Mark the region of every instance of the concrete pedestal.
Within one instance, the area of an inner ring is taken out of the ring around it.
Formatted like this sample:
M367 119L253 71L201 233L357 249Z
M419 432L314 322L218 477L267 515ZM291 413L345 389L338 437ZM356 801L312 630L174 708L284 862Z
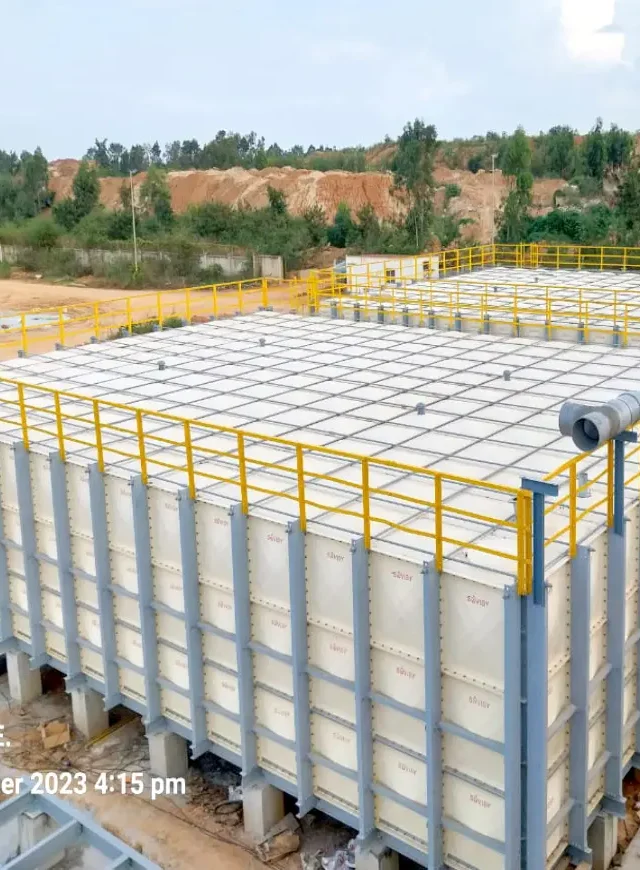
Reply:
M376 838L364 846L356 846L355 863L356 870L398 870L399 862L398 854L390 849L380 840Z
M96 691L89 689L75 689L71 691L73 723L75 728L88 739L96 737L108 728L108 714L104 707L103 697Z
M258 780L243 786L243 805L244 827L246 833L259 840L265 837L271 828L284 817L284 796L283 792L263 780Z
M180 736L169 732L148 735L150 758L150 769L152 775L164 778L186 778L188 770L188 760L187 741Z
M595 819L588 833L588 844L592 851L593 861L593 870L608 870L612 860L617 852L617 839L618 821L616 817L600 813Z
M26 653L13 651L6 654L10 698L21 704L26 704L42 694L42 683L40 669L30 669L30 658Z
M18 822L19 828L19 846L20 854L24 854L35 847L44 839L54 833L58 826L45 812L26 812L19 816ZM48 870L61 862L65 856L64 850L56 855L39 860L38 865L38 870Z

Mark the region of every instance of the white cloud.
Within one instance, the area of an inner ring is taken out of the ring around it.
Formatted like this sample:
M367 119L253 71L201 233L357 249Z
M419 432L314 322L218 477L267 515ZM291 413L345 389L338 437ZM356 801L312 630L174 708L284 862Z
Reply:
M611 28L614 21L616 0L562 0L562 25L567 52L572 60L585 63L609 66L622 63L625 46L625 33Z
M310 48L310 57L316 64L331 64L337 61L346 61L350 60L359 61L370 60L379 56L380 52L379 46L373 42L356 40L331 40L313 43Z

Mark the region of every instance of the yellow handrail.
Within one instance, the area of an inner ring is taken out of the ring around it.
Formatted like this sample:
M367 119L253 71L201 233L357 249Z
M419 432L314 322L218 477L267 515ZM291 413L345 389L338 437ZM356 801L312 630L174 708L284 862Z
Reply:
M445 570L444 545L503 559L516 576L519 590L526 588L532 564L526 542L531 536L530 518L526 512L527 493L517 488L332 448L226 427L74 393L2 378L0 383L16 390L16 399L3 397L0 407L9 412L0 416L0 424L15 428L18 411L23 443L28 448L31 431L57 439L62 455L70 460L71 448L94 451L100 469L105 469L106 457L138 461L141 477L146 483L155 467L185 474L191 498L195 497L199 486L219 482L238 486L243 513L248 513L251 496L256 493L287 499L296 503L302 529L306 529L309 508L359 519L367 548L371 546L374 523L434 542L435 560L439 570ZM448 504L443 494L444 484L470 487L495 497L515 498L519 507L515 518L508 519ZM372 487L371 474L380 468L418 475L424 481L432 481L433 494L426 488L423 499L394 490L392 486ZM352 468L354 462L361 468L359 477L322 473L305 466L304 454L338 458ZM500 549L485 542L485 533L492 528L503 528L516 536L519 546ZM263 443L285 449L282 460L266 461L247 450L247 442ZM331 484L330 493L340 486L347 497L343 506L336 507L333 496L324 499L317 487L310 493L307 482ZM391 501L409 507L406 520L391 519L385 510L375 510L376 505ZM249 468L260 468L264 474L273 470L282 477L277 487L250 477ZM203 436L215 433L231 436L228 445L202 446ZM179 424L182 438L166 437L157 423ZM434 522L426 528L411 522L416 510ZM471 523L462 535L449 521L460 517ZM118 410L118 422L105 422L112 417L113 410ZM158 447L171 447L170 453L159 452ZM43 415L51 417L52 426L42 420ZM28 419L28 411L33 411L33 421ZM179 459L170 455L178 451Z

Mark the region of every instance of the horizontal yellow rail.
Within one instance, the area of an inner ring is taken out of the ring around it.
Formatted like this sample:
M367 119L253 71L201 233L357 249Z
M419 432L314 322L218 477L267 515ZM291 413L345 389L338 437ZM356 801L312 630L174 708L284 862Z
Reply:
M530 494L524 490L359 454L187 419L180 416L138 408L74 393L2 378L0 384L8 395L1 395L0 404L7 413L0 418L0 428L16 432L27 448L38 440L53 439L62 457L69 458L73 448L91 449L101 471L111 460L126 459L135 461L145 483L154 471L167 470L181 474L193 499L200 487L222 482L236 487L243 511L247 513L253 495L267 495L293 502L305 530L310 509L358 519L367 548L378 528L398 530L418 538L431 540L438 570L442 570L447 546L504 559L516 576L518 588L523 595L530 588L531 566L530 541L531 537ZM501 499L502 506L515 502L515 514L510 506L508 519L461 508L447 502L443 488L470 488ZM424 483L424 498L411 497L389 485L377 486L372 478L381 470L417 475ZM488 544L486 532L497 527L513 531L513 548L499 549ZM336 469L321 473L305 466L310 456L336 459ZM385 502L408 507L408 519L402 522L392 519L384 509ZM282 460L263 460L257 448L261 443L282 450ZM339 476L341 463L360 466L356 478ZM321 483L331 483L330 498L323 502ZM343 505L335 505L336 484L344 497ZM467 536L461 534L460 519L469 523ZM168 423L166 435L158 422ZM211 443L215 434L219 443Z

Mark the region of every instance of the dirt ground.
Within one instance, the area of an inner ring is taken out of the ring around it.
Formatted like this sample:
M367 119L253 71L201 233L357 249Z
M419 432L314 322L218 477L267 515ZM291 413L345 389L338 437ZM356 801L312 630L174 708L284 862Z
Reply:
M92 788L100 772L142 771L149 774L148 746L140 719L122 708L114 712L128 723L92 744L73 731L71 743L49 751L43 748L39 727L43 722L60 721L71 723L70 697L60 688L61 674L46 671L56 688L24 707L9 700L7 676L0 677L0 724L4 726L4 741L12 744L0 751L0 776L17 776L39 771L58 770L81 771L87 774L89 787L85 796L64 797L79 809L91 813L99 824L166 870L186 870L191 867L206 870L262 870L267 866L280 870L300 870L300 851L265 865L255 854L255 847L243 832L241 810L235 805L219 807L228 798L228 784L240 782L237 770L207 753L196 766L190 766L185 797L149 799L148 792L141 796L101 793ZM351 833L337 823L311 813L299 831L303 849L307 853L320 849L329 854L348 840Z
M53 350L59 341L67 347L87 343L96 332L96 312L99 316L98 334L102 340L127 323L127 297L131 299L132 322L141 322L157 316L159 298L163 318L174 316L187 318L185 290L107 290L80 286L58 285L20 279L0 280L0 316L43 310L55 319L60 315L51 309L64 309L62 315L64 323L61 342L61 328L57 321L41 326L29 326L27 334L27 350L29 354L44 353ZM211 290L191 291L191 308L192 322L206 321L215 312L217 316L230 316L241 308L244 313L255 311L263 302L259 285L243 292L241 303L236 288L218 292L215 304ZM304 283L298 292L289 285L269 286L267 303L276 310L291 311L304 296ZM24 341L19 327L0 328L0 359L9 359L16 356Z

